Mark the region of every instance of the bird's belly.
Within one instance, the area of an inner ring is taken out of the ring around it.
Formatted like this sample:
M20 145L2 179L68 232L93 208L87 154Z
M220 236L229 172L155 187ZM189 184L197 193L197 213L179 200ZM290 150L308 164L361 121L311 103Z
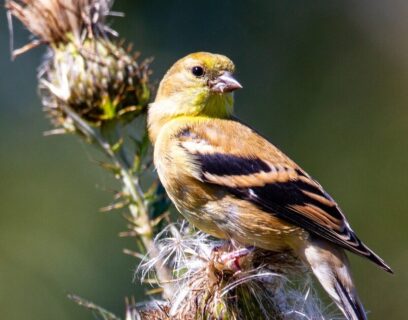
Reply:
M292 225L267 212L262 211L250 203L244 200L240 200L228 194L213 190L209 190L210 186L204 185L200 186L195 183L193 185L185 184L180 186L178 189L170 188L169 195L179 211L184 215L187 220L201 230L218 238L227 239L232 239L242 244L254 246L268 250L275 251L284 251L297 248L305 239L308 235L306 231L301 228Z
M184 173L184 166L173 163L165 163L166 159L162 159L157 163L164 163L165 165L156 165L157 171L160 179L169 197L180 213L191 223L199 229L218 238L227 238L227 235L218 226L213 216L206 212L205 208L207 203L212 200L210 195L212 190Z
M247 201L237 199L232 196L226 195L221 202L209 202L206 206L205 210L207 216L211 216L219 228L226 234L225 238L230 238L242 244L254 246L268 250L275 251L284 251L294 249L296 250L301 243L308 237L308 233L303 229L290 224L278 218L272 214L261 210Z

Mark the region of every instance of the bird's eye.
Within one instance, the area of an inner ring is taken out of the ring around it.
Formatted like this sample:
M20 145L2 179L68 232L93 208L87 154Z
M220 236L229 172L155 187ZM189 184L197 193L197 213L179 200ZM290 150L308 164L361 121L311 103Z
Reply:
M200 66L194 66L191 71L196 77L200 77L204 75L204 69Z

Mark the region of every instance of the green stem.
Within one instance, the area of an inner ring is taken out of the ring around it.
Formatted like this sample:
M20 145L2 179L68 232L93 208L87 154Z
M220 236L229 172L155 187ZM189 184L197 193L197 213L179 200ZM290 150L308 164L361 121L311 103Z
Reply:
M129 209L135 224L139 236L147 253L151 259L157 259L161 251L154 245L154 235L152 223L149 217L148 204L145 200L144 193L140 185L138 178L132 175L125 163L124 159L119 158L112 149L110 144L106 141L100 133L95 130L74 111L70 107L64 106L64 110L71 119L76 123L76 127L86 136L96 143L109 157L115 166L120 169L120 174L124 186L124 190L132 199L134 203L129 205ZM170 298L174 292L171 284L172 274L170 270L159 260L155 267L157 277L163 287L163 298Z

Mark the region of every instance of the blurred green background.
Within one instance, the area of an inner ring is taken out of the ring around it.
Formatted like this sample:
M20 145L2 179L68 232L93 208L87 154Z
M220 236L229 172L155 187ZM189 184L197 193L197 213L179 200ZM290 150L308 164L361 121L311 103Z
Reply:
M127 13L125 19L115 19L112 25L123 37L133 42L144 57L155 56L153 78L159 80L167 68L177 59L193 51L205 50L229 55L237 65L237 77L245 88L236 94L236 111L240 117L266 135L321 182L340 204L360 237L394 268L396 275L390 276L367 261L356 257L351 258L359 292L372 319L405 319L408 298L408 168L408 2L371 0L355 1L212 1L133 1L117 0L113 9ZM132 280L137 261L121 253L123 247L133 248L131 241L117 238L117 234L126 227L119 213L98 213L99 208L109 203L114 185L108 174L94 163L98 156L74 137L64 136L43 137L42 132L51 128L42 113L40 102L36 94L36 70L45 49L36 49L11 63L5 13L3 9L0 22L0 149L0 307L2 319L92 319L92 315L66 298L67 293L74 293L91 300L123 316L125 296L138 295L139 283ZM17 27L15 38L17 47L28 40L28 33Z

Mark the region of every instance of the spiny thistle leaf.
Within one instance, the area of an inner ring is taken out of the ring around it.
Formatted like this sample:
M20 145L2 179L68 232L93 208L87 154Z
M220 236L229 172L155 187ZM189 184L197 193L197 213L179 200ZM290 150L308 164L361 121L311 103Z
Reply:
M79 305L84 307L94 312L97 317L99 318L99 317L104 320L120 320L122 319L118 317L112 313L97 305L92 302L91 302L80 297L75 295L68 295L68 298L73 301Z

